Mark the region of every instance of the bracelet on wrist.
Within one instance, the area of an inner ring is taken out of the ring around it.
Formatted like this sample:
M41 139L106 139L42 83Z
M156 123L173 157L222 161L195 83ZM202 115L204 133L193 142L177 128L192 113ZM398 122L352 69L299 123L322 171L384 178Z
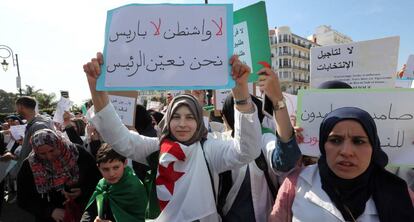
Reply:
M234 97L234 103L237 105L242 105L251 104L252 102L252 100L250 96L248 98L242 99L235 99Z

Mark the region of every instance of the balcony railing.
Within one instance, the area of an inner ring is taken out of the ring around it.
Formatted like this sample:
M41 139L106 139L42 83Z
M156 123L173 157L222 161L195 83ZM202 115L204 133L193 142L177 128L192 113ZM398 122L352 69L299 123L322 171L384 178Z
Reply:
M309 68L307 68L296 66L291 67L294 69L305 71L309 71Z
M304 60L309 60L310 58L309 57L297 54L292 54L292 56L299 58L306 59Z
M309 83L309 80L307 79L293 78L293 81L305 83Z
M277 55L282 56L290 56L293 54L289 52L281 52Z

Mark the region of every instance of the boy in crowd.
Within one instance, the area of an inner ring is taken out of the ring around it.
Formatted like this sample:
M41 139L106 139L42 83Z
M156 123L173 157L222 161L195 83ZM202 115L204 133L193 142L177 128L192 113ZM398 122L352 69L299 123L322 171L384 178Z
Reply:
M126 158L115 152L109 144L104 143L97 152L96 161L98 167L103 177L97 185L95 191L90 199L82 218L81 222L88 222L92 221L96 222L113 221L111 222L136 221L145 221L145 212L147 204L147 196L145 188L141 181L135 175L132 169L127 164Z

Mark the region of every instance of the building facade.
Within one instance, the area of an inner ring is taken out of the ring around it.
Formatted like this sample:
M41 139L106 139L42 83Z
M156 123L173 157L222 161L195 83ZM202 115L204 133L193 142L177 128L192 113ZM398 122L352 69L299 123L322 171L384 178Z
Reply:
M331 26L323 25L321 25L315 29L315 33L307 38L311 41L323 46L341 44L350 43L353 41L350 37L331 28Z
M297 94L298 89L305 89L309 88L310 76L310 48L319 45L307 39L292 33L288 26L283 26L269 31L269 35L271 47L272 59L272 66L274 70L278 74L282 90L288 93Z

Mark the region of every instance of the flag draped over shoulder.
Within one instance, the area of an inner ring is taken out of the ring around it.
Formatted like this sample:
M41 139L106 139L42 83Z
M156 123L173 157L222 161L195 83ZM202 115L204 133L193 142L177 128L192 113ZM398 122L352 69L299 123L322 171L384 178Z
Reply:
M157 219L157 221L192 221L203 218L209 215L216 213L215 203L209 174L200 141L188 146L166 139L162 143L160 149L160 155L158 171L156 182L157 194L162 212Z

